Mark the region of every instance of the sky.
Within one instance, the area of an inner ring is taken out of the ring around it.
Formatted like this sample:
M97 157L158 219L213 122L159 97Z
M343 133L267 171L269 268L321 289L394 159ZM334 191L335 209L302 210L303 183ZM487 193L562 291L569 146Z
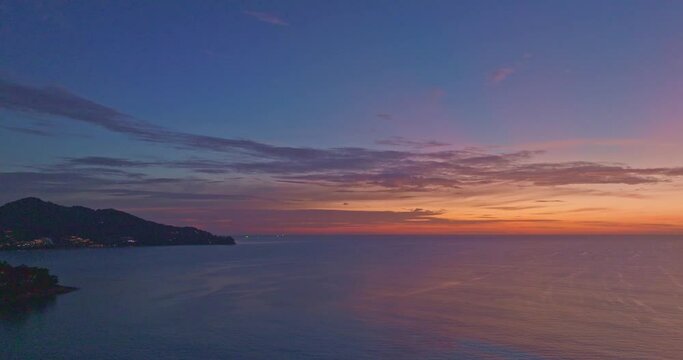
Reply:
M198 227L222 234L564 234L683 233L683 1L399 1L208 1L22 1L0 0L0 204L33 195L59 204L119 209L157 222Z

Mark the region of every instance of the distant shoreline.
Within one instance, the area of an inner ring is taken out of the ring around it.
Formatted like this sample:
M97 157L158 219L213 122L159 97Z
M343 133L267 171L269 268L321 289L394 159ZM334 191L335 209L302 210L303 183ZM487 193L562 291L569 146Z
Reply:
M175 247L198 246L230 246L237 245L237 242L230 244L154 244L146 245L124 246L64 246L42 247L0 247L0 252L34 251L45 250L71 250L94 249L122 249L145 248Z

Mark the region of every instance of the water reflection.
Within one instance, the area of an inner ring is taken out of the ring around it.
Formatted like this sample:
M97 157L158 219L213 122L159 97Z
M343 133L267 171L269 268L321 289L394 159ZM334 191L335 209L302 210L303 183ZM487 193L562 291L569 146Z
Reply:
M432 337L431 349L448 343L449 339L474 338L551 357L561 354L568 357L613 358L679 358L683 353L683 290L678 286L683 278L683 265L678 259L683 250L683 243L677 240L621 239L543 241L525 240L512 241L491 241L446 251L447 244L439 247L443 254L431 254L428 262L411 262L399 270L387 268L367 275L373 277L363 295L356 298L352 308L361 316L379 324L391 324L405 333L430 333ZM396 272L409 275L401 277L395 276Z
M49 296L35 299L14 304L0 306L0 321L14 325L21 325L26 322L29 317L33 315L38 315L47 311L48 311L55 306L56 296Z
M683 358L683 261L683 240L668 238L460 238L339 238L297 238L282 242L276 239L256 240L234 247L183 247L11 253L0 254L12 261L50 268L65 283L82 289L23 317L18 327L0 319L0 359L37 359L53 357L81 359L148 358L183 359L199 358L310 359L430 359Z

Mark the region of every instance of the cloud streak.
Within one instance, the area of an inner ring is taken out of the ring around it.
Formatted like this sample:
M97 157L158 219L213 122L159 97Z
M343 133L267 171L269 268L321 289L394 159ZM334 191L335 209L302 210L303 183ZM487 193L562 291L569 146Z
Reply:
M425 149L432 148L449 146L450 144L433 140L417 141L398 136L394 136L389 138L377 140L375 143L379 145L383 145L397 147L404 147L418 149Z
M12 126L0 125L0 129L4 129L10 131L19 133L46 137L54 135L54 134L44 130L32 128L20 127Z
M23 85L0 79L0 107L6 110L61 117L78 121L101 127L110 131L126 135L142 141L157 143L163 143L186 149L208 150L220 152L239 152L273 158L294 157L303 159L326 155L319 150L306 148L278 147L247 140L198 135L174 131L135 119L128 115L106 106L91 101L60 88L51 87L41 88Z
M541 186L555 186L581 184L622 184L631 185L663 182L683 174L683 168L632 168L624 165L587 162L533 163L533 158L543 151L522 151L494 154L474 149L430 151L382 150L352 147L325 149L275 146L250 140L200 135L176 131L138 120L119 111L83 98L62 89L32 87L0 80L0 109L61 117L91 124L142 141L168 145L178 148L229 154L234 160L191 159L179 161L144 161L99 157L88 157L68 160L71 166L140 167L165 167L190 170L207 174L219 174L232 173L269 175L279 180L321 184L340 184L412 190L423 190L433 188L458 188L463 186L509 182ZM406 145L422 149L445 145L437 142L418 142L400 138L385 140L385 144Z
M244 11L243 13L256 19L262 22L268 23L273 25L284 26L289 26L290 24L279 16L275 14L271 13L264 12L250 11Z
M515 64L507 66L500 67L494 70L489 74L488 79L490 84L496 85L501 83L505 81L510 77L519 71L533 56L533 55L529 53L525 53Z
M497 84L503 82L516 72L516 69L512 67L502 67L497 69L490 73L489 77L489 81L493 84Z

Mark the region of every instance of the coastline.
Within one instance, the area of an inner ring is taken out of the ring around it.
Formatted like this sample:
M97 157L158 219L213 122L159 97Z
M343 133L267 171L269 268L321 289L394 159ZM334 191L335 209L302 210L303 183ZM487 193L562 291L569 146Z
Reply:
M51 297L59 295L65 294L79 290L80 289L76 287L57 285L50 288L33 291L21 294L13 298L0 303L0 306L5 305L14 305L20 303L28 302L32 301Z

